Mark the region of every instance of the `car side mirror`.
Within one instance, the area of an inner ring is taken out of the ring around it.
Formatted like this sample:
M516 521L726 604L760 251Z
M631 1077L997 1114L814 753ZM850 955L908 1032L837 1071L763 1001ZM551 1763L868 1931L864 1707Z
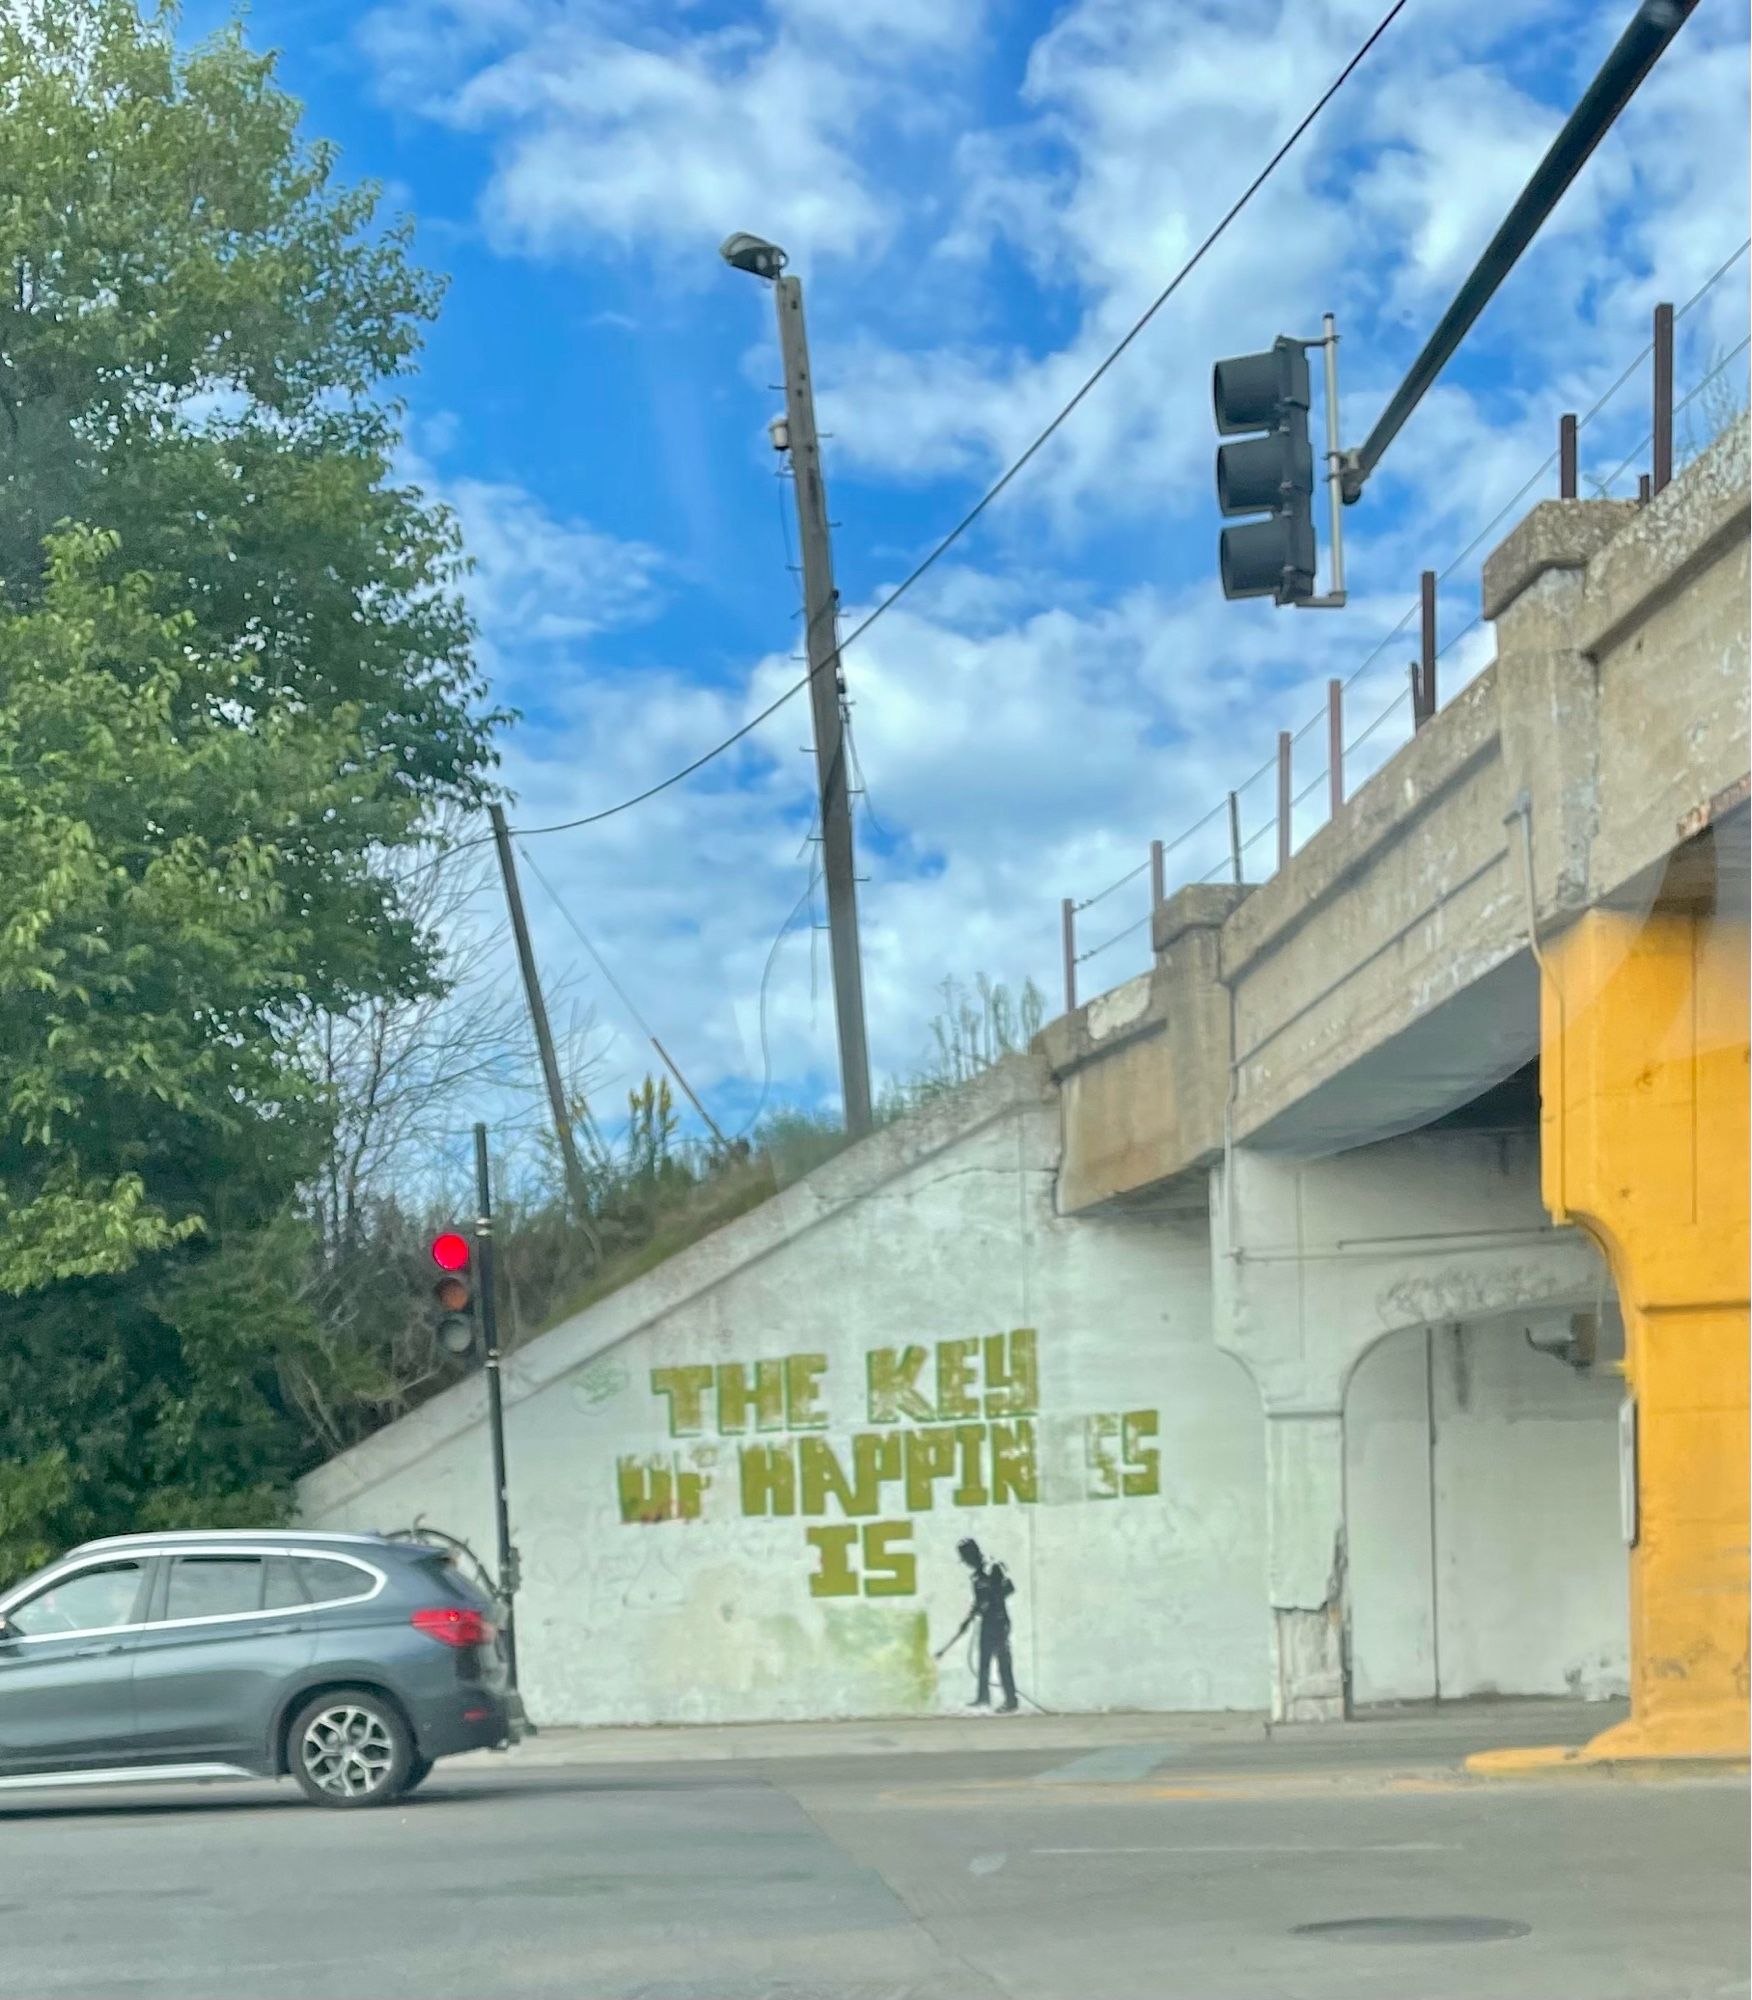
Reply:
M6 1614L0 1612L0 1643L16 1638L17 1634Z

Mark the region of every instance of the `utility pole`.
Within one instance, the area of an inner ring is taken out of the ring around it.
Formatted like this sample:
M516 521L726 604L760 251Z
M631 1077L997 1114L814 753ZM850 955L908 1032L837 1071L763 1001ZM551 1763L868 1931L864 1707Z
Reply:
M513 1690L517 1685L514 1604L520 1581L518 1557L510 1536L501 1371L494 1283L491 1192L487 1125L477 1122L473 1127L476 1171L477 1214L475 1228L482 1338L494 1496L496 1549L499 1586L506 1605L504 1636L508 1670Z
M579 1158L529 934L508 826L501 807L495 803L488 807L527 1003L537 1044L556 1137L560 1149L566 1182L576 1215L586 1216L586 1186Z
M800 280L782 275L774 288L785 380L787 441L793 470L804 582L806 641L841 1077L847 1131L856 1138L872 1129L872 1104L865 1025L847 761L844 748L836 591L813 402Z
M806 642L842 1087L847 1131L856 1138L872 1129L872 1106L864 1015L853 842L843 727L836 592L813 402L801 288L798 279L782 276L788 258L778 245L747 232L735 232L720 247L721 258L732 267L773 285L785 379L786 415L771 428L776 449L789 451L794 476L805 594Z

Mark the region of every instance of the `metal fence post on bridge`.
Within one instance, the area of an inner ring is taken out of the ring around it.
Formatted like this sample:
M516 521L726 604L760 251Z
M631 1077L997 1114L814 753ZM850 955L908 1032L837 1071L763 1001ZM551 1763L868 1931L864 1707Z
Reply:
M1344 754L1342 708L1343 681L1333 677L1328 683L1329 809L1335 818L1344 803Z
M1436 711L1437 577L1433 570L1423 570L1420 577L1421 636L1420 645L1420 669L1414 707L1414 727L1420 728L1431 719Z
M1572 500L1578 498L1578 425L1575 413L1565 413L1560 418L1559 473L1561 499Z
M1291 773L1292 735L1290 731L1280 731L1278 735L1277 764L1277 860L1280 873L1287 865L1291 854Z
M1159 839L1151 841L1150 862L1151 909L1152 913L1165 901L1165 858L1164 843Z
M1242 853L1238 794L1231 790L1228 795L1228 811L1232 880L1237 887L1243 883Z
M1671 481L1673 469L1674 381L1674 306L1670 303L1659 303L1654 310L1653 333L1653 397L1651 494L1658 495Z
M1073 1013L1076 1009L1076 953L1075 922L1076 908L1073 898L1066 897L1062 900L1061 911L1062 941L1066 1012Z

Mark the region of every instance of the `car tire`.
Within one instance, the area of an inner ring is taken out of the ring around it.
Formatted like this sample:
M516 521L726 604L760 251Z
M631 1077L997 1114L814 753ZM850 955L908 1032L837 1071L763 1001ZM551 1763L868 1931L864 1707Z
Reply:
M409 1727L397 1707L385 1697L367 1689L337 1689L314 1698L297 1713L288 1736L288 1767L307 1798L326 1807L351 1810L390 1803L405 1793L418 1760Z
M424 1757L416 1753L412 1758L401 1794L405 1796L423 1783L430 1775L435 1766L435 1760Z

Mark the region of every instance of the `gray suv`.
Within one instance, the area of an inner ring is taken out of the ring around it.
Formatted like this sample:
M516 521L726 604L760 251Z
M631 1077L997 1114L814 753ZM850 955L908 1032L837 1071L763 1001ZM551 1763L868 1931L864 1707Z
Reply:
M439 1757L512 1741L516 1708L492 1602L460 1573L447 1550L415 1541L363 1535L235 1531L134 1535L87 1543L0 1595L0 1788L291 1774L312 1801L345 1809L382 1804L419 1785Z

